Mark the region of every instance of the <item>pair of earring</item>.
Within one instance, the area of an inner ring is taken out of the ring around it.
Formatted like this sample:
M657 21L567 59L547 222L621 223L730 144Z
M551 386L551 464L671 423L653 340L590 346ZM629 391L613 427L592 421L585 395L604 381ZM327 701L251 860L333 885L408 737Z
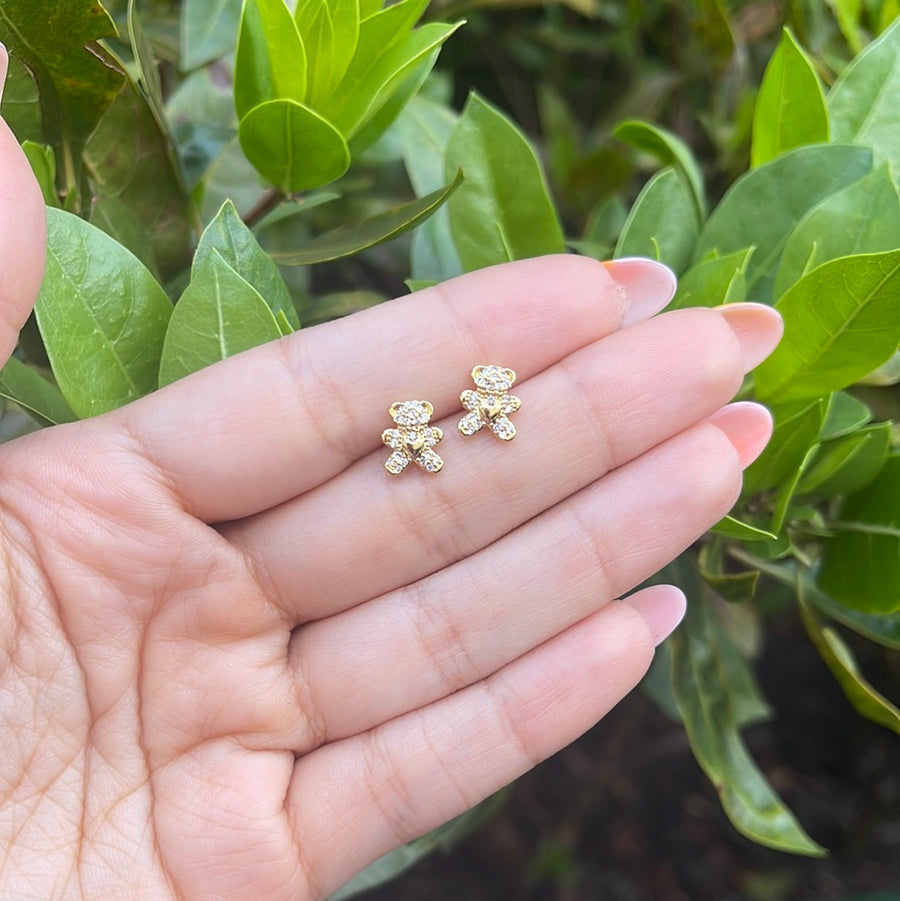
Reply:
M476 387L462 392L460 399L466 412L457 425L462 436L471 437L486 427L502 440L509 441L515 437L516 429L509 416L521 407L520 399L508 393L517 378L514 370L494 365L478 365L472 371L471 376ZM437 473L443 466L443 460L433 448L443 439L443 430L429 423L435 409L429 401L405 401L392 404L389 411L397 427L385 430L382 435L382 442L393 451L384 465L389 474L399 475L413 462L426 472Z

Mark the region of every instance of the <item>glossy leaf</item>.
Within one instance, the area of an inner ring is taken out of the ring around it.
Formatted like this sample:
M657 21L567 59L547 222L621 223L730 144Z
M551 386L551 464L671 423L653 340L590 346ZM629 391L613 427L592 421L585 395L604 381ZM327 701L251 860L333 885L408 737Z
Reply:
M639 120L628 120L619 124L612 133L614 137L640 150L653 156L664 166L672 166L678 170L690 186L697 208L698 216L705 217L706 205L705 190L702 171L690 148L676 135L659 126Z
M83 145L122 86L125 74L96 42L117 34L113 21L97 0L69 0L63 4L56 0L5 0L0 6L0 38L14 55L23 60L36 80L40 93L44 142L64 150L77 167Z
M780 535L801 481L820 451L820 444L816 443L809 447L795 470L788 475L777 488L770 527L776 535Z
M838 521L834 523L835 537L826 543L824 561L818 581L824 591L843 604L866 613L893 614L900 610L900 568L896 565L900 554L900 456L894 456L887 459L878 477L864 489L846 498L840 510Z
M377 305L384 302L386 298L382 295L375 292L365 290L340 292L312 298L308 298L300 303L300 310L305 324L313 325L343 317Z
M14 402L27 411L42 425L50 425L73 421L77 418L58 388L33 369L15 357L10 357L0 372L0 396Z
M525 136L506 116L474 92L469 97L459 121L453 130L447 147L445 165L448 176L460 169L465 173L465 183L449 203L448 210L454 242L465 270L477 269L497 263L563 251L565 246L562 230L537 155Z
M242 0L183 0L181 11L180 44L180 67L185 71L196 69L233 51L241 15Z
M754 167L770 161L789 150L802 145L828 142L829 136L829 120L821 84L811 61L796 41L789 28L784 28L780 42L766 69L757 99L754 117L751 162Z
M416 200L387 211L355 225L345 226L319 236L297 250L272 253L273 258L280 264L290 266L309 265L346 257L394 238L424 221L443 205L463 181L461 173L457 173L452 182L437 191Z
M900 121L897 114L897 98L900 93L900 18L873 42L845 68L828 94L828 107L832 123L832 137L834 141L864 145L873 149L877 161L890 161L895 172L900 170Z
M355 57L344 79L327 107L329 115L344 135L352 136L384 105L414 68L442 45L459 26L431 23L417 29L399 41L395 35L386 36L386 46L374 43L367 53L362 52L363 40L374 42L382 37L380 28L374 36L361 31L359 61ZM408 10L402 3L388 8L368 21L376 22L396 9L410 17L416 10L415 5Z
M198 276L210 263L210 257L215 253L252 287L256 290L276 316L282 312L293 329L299 328L300 324L289 292L276 264L262 249L253 234L240 217L231 201L226 201L204 231L194 257L192 268L192 278Z
M234 100L238 118L243 119L256 106L274 100L290 100L302 103L307 97L307 55L295 22L283 0L247 0L242 13L235 62L234 87Z
M166 327L172 308L166 295L144 266L114 239L77 217L52 208L48 212L48 255L44 281L35 308L38 325L59 387L75 414L81 419L111 410L152 391L156 386L156 376Z
M775 352L755 370L754 379L758 398L781 403L819 396L848 386L889 359L900 344L900 305L896 302L900 289L900 250L887 253L840 258L815 269L794 285L778 302L777 308L785 319L785 335Z
M822 445L816 458L805 474L797 489L799 494L814 494L826 497L858 491L873 480L878 474L886 459L890 443L891 433L890 423L882 423L858 431Z
M294 17L307 54L308 68L307 78L308 104L314 108L321 108L343 78L355 53L359 36L360 22L359 0L299 0Z
M273 100L255 107L241 120L239 131L240 143L247 157L261 175L272 184L286 193L293 193L327 184L342 176L349 166L350 156L346 141L337 129L317 113L300 103L290 100Z
M619 238L614 254L615 258L640 256L662 261L679 274L689 265L700 226L695 199L687 182L676 169L668 167L657 172L644 187L632 207Z
M191 248L196 239L197 216L182 177L179 164L173 155L169 136L147 99L129 78L124 84L86 144L84 150L84 163L94 194L90 220L121 242L165 282L189 265Z
M848 392L838 391L832 394L829 400L825 418L818 439L823 442L832 440L854 432L868 423L872 418L871 413L867 406Z
M827 407L827 399L817 398L811 401L773 407L774 427L772 438L759 458L744 473L744 491L747 495L775 487L798 468L811 447L817 443Z
M221 360L255 346L281 337L282 333L270 308L256 290L231 268L214 247L192 274L191 282L176 305L167 329L159 370L159 385L163 386Z
M818 145L796 149L740 177L727 192L708 220L699 237L694 256L695 260L702 259L715 250L723 255L755 246L756 250L748 268L747 285L748 296L760 301L772 300L774 277L788 237L805 213L826 197L867 175L872 169L872 153L865 148L836 145Z
M749 670L719 622L710 603L697 592L691 592L692 601L681 627L669 639L673 660L673 689L695 757L716 788L727 816L740 832L758 843L781 850L811 856L821 856L825 851L807 836L753 761L740 735L740 730L766 711Z
M774 296L779 298L808 271L830 260L845 256L888 251L900 248L900 198L887 164L883 165L865 177L828 197L807 213L789 236L775 281Z
M848 646L834 629L824 624L809 605L801 602L802 617L807 633L838 682L847 698L859 714L900 735L900 710L876 690L871 685L862 675Z
M699 261L692 266L680 277L677 292L667 309L675 309L698 306L713 306L746 301L746 272L755 248L748 248L723 256L715 256Z
M401 137L403 158L407 174L417 195L421 196L438 189L444 182L444 154L451 134L459 116L447 107L422 97L415 97L407 106L395 125ZM411 277L417 281L441 281L461 274L462 266L452 238L448 211L445 205L414 233L410 255Z
M136 75L135 81L139 85L145 100L160 123L164 122L164 105L163 90L154 48L144 29L143 22L138 12L135 0L128 0L126 16L127 31L131 47Z

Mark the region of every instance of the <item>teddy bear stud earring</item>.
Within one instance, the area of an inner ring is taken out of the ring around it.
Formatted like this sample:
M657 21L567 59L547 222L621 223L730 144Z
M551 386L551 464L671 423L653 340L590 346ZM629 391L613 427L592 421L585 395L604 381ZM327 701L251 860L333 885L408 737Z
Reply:
M414 400L394 403L389 410L391 416L398 427L385 430L382 435L383 444L394 450L385 463L385 469L393 475L400 475L413 461L425 472L436 473L442 469L443 461L433 448L444 437L441 428L429 424L434 410L431 402Z
M495 365L477 365L471 372L477 390L464 390L460 397L463 407L468 411L458 423L458 429L463 436L472 436L486 426L498 437L506 442L512 440L517 434L516 428L508 416L520 408L521 402L518 398L508 393L516 380L516 375L513 370Z

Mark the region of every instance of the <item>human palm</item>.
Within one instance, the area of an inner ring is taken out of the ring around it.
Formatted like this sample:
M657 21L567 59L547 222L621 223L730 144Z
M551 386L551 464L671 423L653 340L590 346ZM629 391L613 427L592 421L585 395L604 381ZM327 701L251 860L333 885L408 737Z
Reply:
M582 733L639 681L658 641L679 619L683 601L677 590L658 586L614 602L654 573L726 513L740 488L740 471L759 451L770 433L766 412L750 404L722 408L779 336L778 315L755 307L681 311L653 318L674 288L664 268L642 260L603 265L583 258L555 257L486 270L232 358L107 416L42 431L0 447L1 634L0 895L13 898L307 899L325 897L369 861L469 807ZM40 282L44 241L40 197L14 139L0 125L0 353L10 353ZM442 473L386 474L381 436L392 401L428 399L444 432ZM477 363L510 365L518 372L515 442L456 434L460 393Z

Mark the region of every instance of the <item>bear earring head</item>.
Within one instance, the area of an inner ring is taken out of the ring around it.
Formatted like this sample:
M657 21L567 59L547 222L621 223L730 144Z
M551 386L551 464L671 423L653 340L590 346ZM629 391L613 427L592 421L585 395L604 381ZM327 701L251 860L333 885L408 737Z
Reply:
M429 401L411 401L397 402L391 405L389 412L397 427L385 430L382 435L383 444L392 449L392 453L384 464L387 471L394 475L400 475L413 461L423 470L430 473L438 473L443 465L443 461L433 448L443 437L442 429L429 424L434 411L433 406Z

